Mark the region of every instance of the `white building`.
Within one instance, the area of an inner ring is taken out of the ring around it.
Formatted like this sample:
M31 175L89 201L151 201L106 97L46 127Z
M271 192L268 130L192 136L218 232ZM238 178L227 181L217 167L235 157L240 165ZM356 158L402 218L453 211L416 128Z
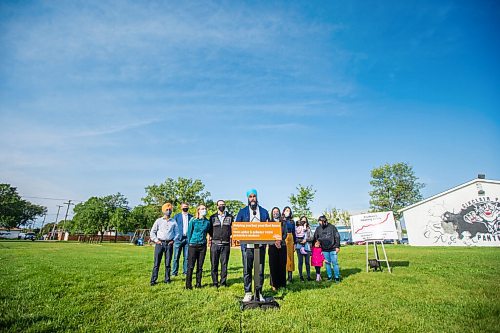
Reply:
M21 232L21 229L17 228L5 229L7 228L0 228L0 238L13 239L18 239L19 236Z
M486 180L482 174L478 178L407 207L401 210L407 231L409 244L419 246L500 246L500 181Z

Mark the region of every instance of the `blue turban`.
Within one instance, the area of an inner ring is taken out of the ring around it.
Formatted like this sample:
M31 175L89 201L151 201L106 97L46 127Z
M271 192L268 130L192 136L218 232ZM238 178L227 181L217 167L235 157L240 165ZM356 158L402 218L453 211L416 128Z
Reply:
M255 189L251 189L247 191L246 193L247 199L251 194L255 194L253 195L257 196L257 190Z

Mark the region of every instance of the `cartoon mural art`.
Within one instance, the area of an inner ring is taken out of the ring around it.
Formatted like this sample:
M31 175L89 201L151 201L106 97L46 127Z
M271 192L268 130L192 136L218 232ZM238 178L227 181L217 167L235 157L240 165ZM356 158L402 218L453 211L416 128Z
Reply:
M500 203L497 198L495 201L490 198L480 198L463 205L459 213L454 213L446 210L441 216L440 220L430 220L423 235L427 238L432 238L434 243L446 243L449 245L462 241L465 245L472 245L480 241L500 241Z
M409 244L417 246L500 246L500 181L477 178L435 195L402 209L404 224L406 228Z

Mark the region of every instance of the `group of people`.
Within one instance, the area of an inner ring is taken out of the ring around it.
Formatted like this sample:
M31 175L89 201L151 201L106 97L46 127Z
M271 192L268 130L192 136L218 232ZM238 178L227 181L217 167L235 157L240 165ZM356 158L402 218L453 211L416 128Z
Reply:
M336 227L328 222L325 216L318 217L319 225L312 234L307 217L303 216L295 224L291 208L287 206L282 211L275 206L270 213L258 204L257 191L253 189L247 192L248 205L239 211L236 218L227 211L224 200L217 200L217 212L208 218L205 205L199 205L194 216L188 213L188 203L181 203L182 212L172 217L172 206L169 202L162 206L163 216L155 221L150 233L150 239L155 243L154 264L150 284L157 285L158 273L163 255L165 255L165 283L171 283L171 275L177 276L179 272L179 264L181 253L183 257L183 274L186 275L185 284L186 289L192 289L193 272L196 265L195 288L201 288L202 270L208 247L210 252L212 285L216 287L227 286L227 270L231 247L231 230L233 222L281 222L281 239L269 245L241 244L245 296L242 301L247 302L253 300L264 301L262 293L266 252L268 247L270 283L273 290L285 287L292 279L295 268L295 252L298 259L299 280L304 281L303 270L304 264L306 269L306 280L312 280L310 266L315 267L316 281L321 281L320 269L326 262L326 270L329 281L340 282L340 273L337 256L340 249L340 236ZM252 295L252 283L255 246L259 246L260 265L259 278L255 289L257 294ZM221 267L219 280L219 263ZM173 266L171 273L172 256Z

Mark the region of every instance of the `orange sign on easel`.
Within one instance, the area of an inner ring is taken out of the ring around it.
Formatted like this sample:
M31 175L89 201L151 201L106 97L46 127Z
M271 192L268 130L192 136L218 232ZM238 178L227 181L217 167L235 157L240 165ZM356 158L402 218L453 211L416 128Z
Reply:
M244 243L271 243L277 240L281 240L282 235L281 232L281 222L233 222L232 227L232 236L233 240L238 241Z

